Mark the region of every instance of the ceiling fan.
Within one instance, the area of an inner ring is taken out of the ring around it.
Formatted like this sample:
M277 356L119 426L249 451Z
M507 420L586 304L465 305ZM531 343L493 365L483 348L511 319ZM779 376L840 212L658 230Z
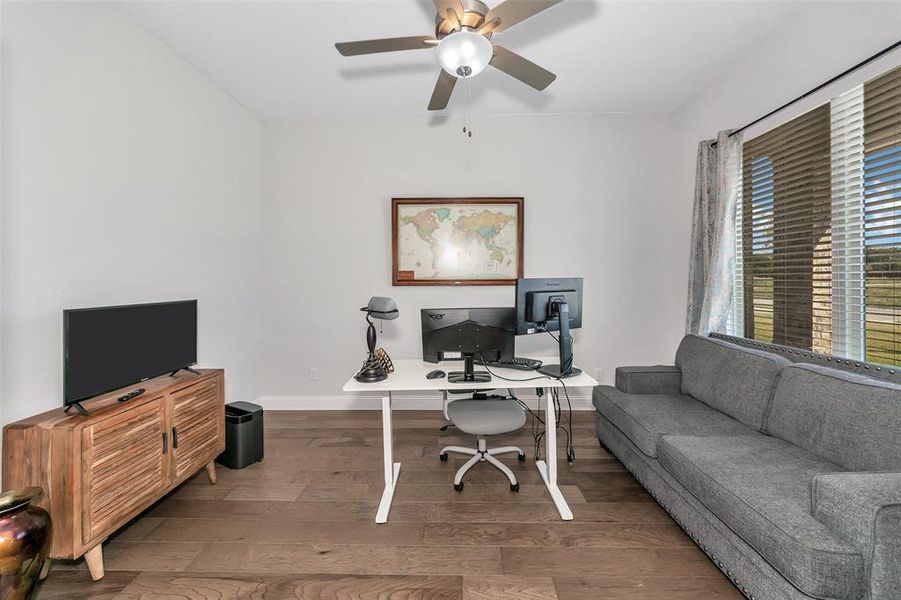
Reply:
M490 65L538 90L544 90L555 80L556 75L504 47L490 41L493 34L502 32L546 9L557 4L563 0L506 0L492 9L479 0L433 0L437 10L435 35L379 39L340 43L335 46L341 55L348 56L428 48L435 48L441 70L428 106L428 110L441 110L446 108L458 78L469 78L477 75Z

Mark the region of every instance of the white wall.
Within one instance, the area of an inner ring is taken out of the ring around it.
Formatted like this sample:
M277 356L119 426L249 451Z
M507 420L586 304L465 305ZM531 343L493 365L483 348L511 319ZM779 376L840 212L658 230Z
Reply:
M609 116L505 116L475 119L473 139L462 136L459 118L435 127L426 119L344 119L265 123L264 156L265 213L264 238L266 340L259 388L269 407L310 406L368 406L365 402L342 401L340 387L359 366L365 354L364 321L359 309L373 294L395 297L402 316L386 324L380 341L394 358L420 357L420 307L513 306L513 287L391 287L390 197L459 196L525 196L525 276L584 276L584 328L576 333L575 363L586 370L601 367L609 382L616 366L628 363L671 362L684 326L686 238L673 234L690 215L671 193L672 121L665 115L613 115ZM518 337L517 353L557 351L549 336ZM309 367L319 367L320 382L309 382Z
M0 217L2 266L2 415L5 423L61 404L61 315L64 308L198 297L200 309L199 359L202 366L226 367L229 400L255 397L259 323L260 145L260 121L112 5L4 3L3 40L3 203Z
M901 2L893 0L881 2L810 2L798 16L700 92L673 114L675 125L675 190L678 198L690 203L693 193L697 144L703 139L715 138L718 131L743 126L811 89L897 41L901 32ZM750 139L822 103L860 83L901 63L901 49L890 54L744 132L744 139ZM690 231L690 221L685 221L681 227ZM688 262L684 266L684 276L687 282Z
M229 370L229 400L265 397L270 407L367 405L342 394L339 387L358 366L364 355L362 306L372 294L396 297L402 318L386 325L381 341L395 358L420 355L418 308L432 306L511 305L512 287L416 288L390 286L390 197L395 196L525 196L527 276L585 276L585 328L575 333L577 364L589 370L600 367L609 383L616 365L670 361L683 329L696 142L749 121L894 41L901 26L901 2L817 3L672 115L500 116L475 120L475 138L462 137L459 120L335 118L266 123L261 137L260 122L112 5L3 3L3 183L0 210L0 366L0 410L4 423L61 403L61 310L66 307L196 297L201 301L200 362ZM518 353L554 352L550 338L519 337ZM770 127L806 108L800 105L773 118ZM320 369L320 382L308 381L311 366ZM899 60L897 53L871 69Z

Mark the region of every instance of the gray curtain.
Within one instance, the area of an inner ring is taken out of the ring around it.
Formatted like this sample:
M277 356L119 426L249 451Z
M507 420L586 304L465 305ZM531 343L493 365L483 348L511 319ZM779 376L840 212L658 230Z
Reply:
M711 332L725 332L732 307L735 257L736 257L735 212L741 188L740 172L742 143L740 134L729 137L729 131L719 132L717 140L705 140L699 143L692 227L686 332L705 335Z

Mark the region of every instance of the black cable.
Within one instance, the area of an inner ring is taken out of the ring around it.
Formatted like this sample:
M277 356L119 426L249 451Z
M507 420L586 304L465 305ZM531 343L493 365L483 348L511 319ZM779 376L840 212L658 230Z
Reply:
M524 402L515 397L511 398L515 400L531 415L532 419L536 419L543 424L545 423L540 417L534 413L528 405Z
M560 378L560 383L562 384L565 396L567 400L569 417L569 425L570 435L567 440L571 440L573 426L572 421L572 410L571 401L568 395L568 391L565 382ZM570 441L567 450L567 457L570 462L575 460L574 444Z
M510 378L499 375L490 370L490 368L483 364L482 365L485 369L491 376L505 381L518 382L524 382L542 379L553 379L553 377L542 375L536 377L522 378Z
M575 458L574 445L572 442L572 412L571 401L568 395L568 390L562 377L553 377L562 385L567 402L569 414L568 423L569 430L567 433L567 443L566 448L567 458L571 463ZM560 369L562 374L572 368L573 357L571 353L564 363L561 359ZM546 332L559 344L559 338L549 331ZM555 405L559 408L559 398L555 395ZM557 422L560 426L559 413L557 410ZM572 336L568 337L571 344L573 340Z
M572 439L572 412L571 403L565 383L562 378L545 375L520 379L504 377L495 373L485 364L484 355L480 354L481 365L491 376L505 381L518 382L532 381L542 379L554 379L560 382L563 387L568 406L568 428L562 425L560 418L561 408L556 388L551 390L551 397L547 401L553 401L556 429L562 429L566 435L566 447L567 458L570 463L575 459L574 446ZM544 434L544 430L535 435L534 430L534 418L544 425L544 420L539 417L523 402L514 396L515 400L528 410L533 419L533 435L535 439L535 460L540 460L540 441ZM561 371L568 370L573 362L571 356L567 366L561 365ZM557 339L552 332L547 332L552 338Z
M560 416L561 408L559 402L559 394L556 388L553 390L555 422L559 425L560 423Z
M565 365L561 361L561 373L569 370L572 366L573 357L571 353ZM551 331L545 331L556 341L559 345L559 337L554 335ZM567 337L572 344L574 340L573 338L571 335ZM556 379L560 379L558 376Z

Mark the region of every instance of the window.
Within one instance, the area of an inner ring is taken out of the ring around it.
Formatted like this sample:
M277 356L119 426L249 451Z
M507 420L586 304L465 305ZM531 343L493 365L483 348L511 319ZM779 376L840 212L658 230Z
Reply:
M742 214L743 231L745 335L752 338L791 346L831 351L831 252L830 113L827 105L807 113L745 144L743 149Z
M866 360L884 364L901 365L901 67L864 85L864 154L863 173L866 313Z
M736 217L737 248L735 306L729 332L758 340L891 365L901 365L901 68L896 69L743 144L741 195Z

